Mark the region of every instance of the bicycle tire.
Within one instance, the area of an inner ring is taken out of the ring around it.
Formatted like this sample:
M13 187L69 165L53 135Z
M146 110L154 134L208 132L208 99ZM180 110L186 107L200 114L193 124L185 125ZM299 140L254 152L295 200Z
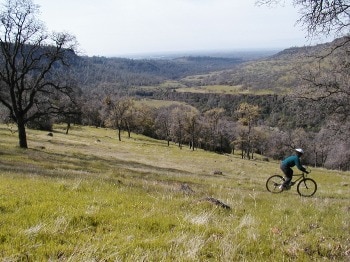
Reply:
M266 187L269 192L274 193L281 193L283 191L280 187L284 181L285 181L283 177L279 175L272 175L274 176L269 177L266 182Z
M309 197L313 196L317 190L317 184L313 179L309 178L304 178L298 183L297 187L297 191L300 196Z

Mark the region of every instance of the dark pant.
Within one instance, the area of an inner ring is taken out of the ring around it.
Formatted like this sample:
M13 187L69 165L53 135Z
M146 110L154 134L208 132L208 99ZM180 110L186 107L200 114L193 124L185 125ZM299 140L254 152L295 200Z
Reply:
M285 176L285 180L283 184L284 187L285 185L285 187L289 185L292 179L293 174L293 170L289 167L287 166L283 166L285 165L281 164L280 167Z

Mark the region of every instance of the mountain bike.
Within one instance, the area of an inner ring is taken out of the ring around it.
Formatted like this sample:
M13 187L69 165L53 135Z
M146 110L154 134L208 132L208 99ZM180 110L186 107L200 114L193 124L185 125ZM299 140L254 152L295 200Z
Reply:
M281 186L285 180L283 176L279 175L273 175L267 179L266 183L266 187L269 192L274 193L280 193L284 190L288 190L297 183L297 191L300 196L309 197L313 196L317 190L317 183L312 179L307 177L307 173L302 172L301 174L293 174L293 176L292 180L289 185L286 189L282 189Z

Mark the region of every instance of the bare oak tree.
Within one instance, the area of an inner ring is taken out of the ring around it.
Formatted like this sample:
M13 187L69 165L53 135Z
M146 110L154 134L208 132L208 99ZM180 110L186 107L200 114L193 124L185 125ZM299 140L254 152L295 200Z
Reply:
M320 36L330 36L336 38L331 44L330 47L314 55L314 61L309 65L309 69L299 74L304 84L300 86L298 92L295 93L296 98L302 98L309 102L322 103L327 110L327 119L337 119L333 127L334 135L337 139L337 144L344 144L343 151L350 146L350 135L348 126L350 126L350 39L350 0L292 0L295 7L299 8L300 17L298 22L306 28L309 37ZM257 0L256 4L273 5L286 1L278 0ZM314 147L315 155L323 154L324 148ZM342 158L344 163L350 162L349 154L343 154L347 157ZM326 163L323 159L322 165ZM329 151L333 147L330 145Z
M11 118L16 124L18 128L19 144L20 148L27 148L26 128L26 124L31 121L52 114L61 114L64 109L56 104L62 104L60 100L63 96L71 100L73 92L73 82L68 77L68 73L65 68L69 65L68 58L75 55L74 51L77 45L74 37L66 33L55 33L49 34L46 30L44 24L38 19L39 7L30 0L6 0L0 10L0 102L9 110L9 114Z
M293 3L295 7L299 7L300 16L299 23L306 27L309 36L324 35L337 34L335 35L341 36L349 34L350 19L350 4L349 0L293 0L289 2ZM284 4L286 0L258 0L255 2L259 5L269 5Z
M179 105L175 107L174 107L171 112L171 122L170 133L173 141L177 143L178 143L179 148L182 149L183 143L185 139L185 131L186 113L188 109L188 107L183 105Z
M106 121L106 125L110 127L115 128L118 130L118 140L121 141L121 133L123 129L127 129L127 123L132 114L132 110L134 106L134 100L128 97L123 97L117 98L113 100L109 97L105 98L106 111L108 115Z
M246 147L245 149L246 155L250 160L251 158L251 153L253 156L253 128L260 114L260 110L259 106L253 105L246 102L242 102L239 106L236 112L237 114L238 120L245 128L246 126L246 131L241 134L244 134L243 140L246 141ZM243 152L243 147L242 150Z
M186 131L188 135L188 139L190 144L190 148L194 151L198 143L197 143L201 129L200 120L199 122L200 117L200 114L198 110L194 108L189 108L189 110L185 112L185 124L184 126Z
M202 123L204 136L203 138L206 144L207 144L206 149L209 149L215 151L219 142L220 147L221 145L220 141L221 136L220 131L221 127L220 125L220 121L224 116L225 112L225 108L214 108L204 112L203 116L203 120L204 122Z
M171 116L173 108L173 106L163 106L158 109L157 112L155 120L155 126L156 130L155 132L158 136L158 137L167 141L167 145L170 146L171 136Z

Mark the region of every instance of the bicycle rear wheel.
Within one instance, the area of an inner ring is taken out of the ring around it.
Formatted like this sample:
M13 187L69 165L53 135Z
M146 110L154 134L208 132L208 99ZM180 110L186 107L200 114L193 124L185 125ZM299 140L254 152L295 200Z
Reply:
M280 187L283 183L285 181L283 177L279 175L272 175L274 176L269 177L266 182L266 187L269 192L274 193L279 193L283 191Z
M305 178L299 182L297 186L297 192L298 192L300 196L310 197L310 196L314 195L317 189L317 185L315 181L313 179L309 178Z

